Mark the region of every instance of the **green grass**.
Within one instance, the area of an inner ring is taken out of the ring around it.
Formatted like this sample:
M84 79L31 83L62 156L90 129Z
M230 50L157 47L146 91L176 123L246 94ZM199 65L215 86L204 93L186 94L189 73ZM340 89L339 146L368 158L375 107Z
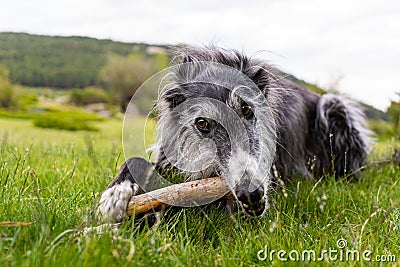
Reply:
M270 195L271 206L265 217L249 219L237 214L231 219L224 208L211 205L200 208L185 209L175 213L167 210L167 216L154 228L145 228L140 230L127 220L117 234L77 236L75 230L90 225L90 213L94 202L117 172L123 158L121 142L121 122L114 120L95 123L100 132L72 132L35 128L28 120L0 119L0 222L33 222L28 226L0 227L0 266L216 266L236 266L285 265L275 257L273 262L257 260L257 252L267 246L268 250L310 250L337 249L336 242L339 238L345 238L348 249L371 250L374 256L380 254L394 254L397 261L388 265L400 264L400 167L393 164L366 168L358 181L336 180L329 176L319 182L297 178L287 182ZM394 142L378 143L371 160L390 154ZM359 265L376 265L376 262L326 262L322 265L338 266ZM295 266L308 264L291 261L289 265ZM322 262L311 262L310 265L319 266Z

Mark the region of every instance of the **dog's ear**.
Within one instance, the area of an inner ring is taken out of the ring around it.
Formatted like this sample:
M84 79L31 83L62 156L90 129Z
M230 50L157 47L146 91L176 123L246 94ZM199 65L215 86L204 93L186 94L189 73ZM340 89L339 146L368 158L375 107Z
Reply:
M169 104L169 108L172 110L173 109L177 106L185 101L186 99L185 95L183 93L180 88L176 88L171 90L165 95L165 101Z
M248 74L248 76L257 86L265 95L269 86L270 80L270 75L268 72L268 71L261 67L257 66L253 67L253 68L252 72Z

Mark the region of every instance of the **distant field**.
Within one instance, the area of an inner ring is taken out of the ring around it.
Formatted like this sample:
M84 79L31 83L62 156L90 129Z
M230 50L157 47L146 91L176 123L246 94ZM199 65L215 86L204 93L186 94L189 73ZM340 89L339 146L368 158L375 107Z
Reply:
M151 229L145 228L140 230L129 221L125 222L117 234L78 236L76 231L92 224L89 215L93 204L114 176L124 159L121 141L122 121L112 120L95 123L100 132L72 132L34 128L30 120L0 119L0 266L231 266L288 265L297 266L308 263L291 260L284 262L278 259L276 251L285 250L287 259L290 251L316 251L317 259L323 250L331 249L344 252L354 249L360 253L371 251L369 257L375 262L361 261L316 261L307 262L312 266L328 265L333 266L365 265L374 266L384 258L391 266L400 265L400 167L394 164L366 168L358 181L336 180L329 176L319 182L297 178L283 184L270 196L271 208L264 217L249 219L237 214L231 219L225 208L212 205L201 208L185 209L175 213L169 212L159 225ZM377 143L370 161L389 155L395 144L391 141ZM257 258L257 254L262 257L265 250L275 250L272 261L268 258L264 261ZM27 226L17 225L7 226L5 222L32 222ZM337 242L340 238L346 242L346 246L339 250ZM143 127L137 126L131 131L142 131ZM143 124L144 120L139 118L136 125Z

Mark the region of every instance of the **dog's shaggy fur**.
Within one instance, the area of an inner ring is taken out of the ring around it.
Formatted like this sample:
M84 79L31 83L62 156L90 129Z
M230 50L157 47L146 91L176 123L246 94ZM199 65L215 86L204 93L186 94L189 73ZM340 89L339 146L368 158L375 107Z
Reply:
M226 50L215 47L203 47L181 46L177 51L179 62L184 64L173 69L173 81L160 91L157 105L158 117L158 141L154 147L158 154L157 169L164 170L175 169L195 179L217 175L228 177L233 192L241 206L249 215L261 215L267 207L267 192L276 176L284 179L298 173L305 177L318 177L325 174L332 174L337 177L350 175L357 176L366 158L370 143L369 132L366 128L363 114L356 104L345 97L329 94L321 95L311 92L283 77L281 72L262 61L250 58L235 50ZM125 216L125 209L130 197L140 191L134 176L144 175L140 169L141 163L136 159L131 159L124 164L116 178L102 194L98 210L103 219L120 222ZM252 85L235 78L241 75L245 77L256 86L257 90L249 89ZM212 69L214 65L225 66L230 74L220 73L221 68ZM198 152L202 151L200 158Z

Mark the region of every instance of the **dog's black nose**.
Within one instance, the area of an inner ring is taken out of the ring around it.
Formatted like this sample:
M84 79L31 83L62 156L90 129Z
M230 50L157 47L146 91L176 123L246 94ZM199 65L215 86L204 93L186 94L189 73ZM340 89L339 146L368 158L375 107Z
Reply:
M255 191L249 192L249 186L245 186L241 185L243 186L238 186L236 193L238 199L241 203L246 213L252 216L257 216L261 215L264 211L266 206L264 195L264 190L263 186L259 186Z

